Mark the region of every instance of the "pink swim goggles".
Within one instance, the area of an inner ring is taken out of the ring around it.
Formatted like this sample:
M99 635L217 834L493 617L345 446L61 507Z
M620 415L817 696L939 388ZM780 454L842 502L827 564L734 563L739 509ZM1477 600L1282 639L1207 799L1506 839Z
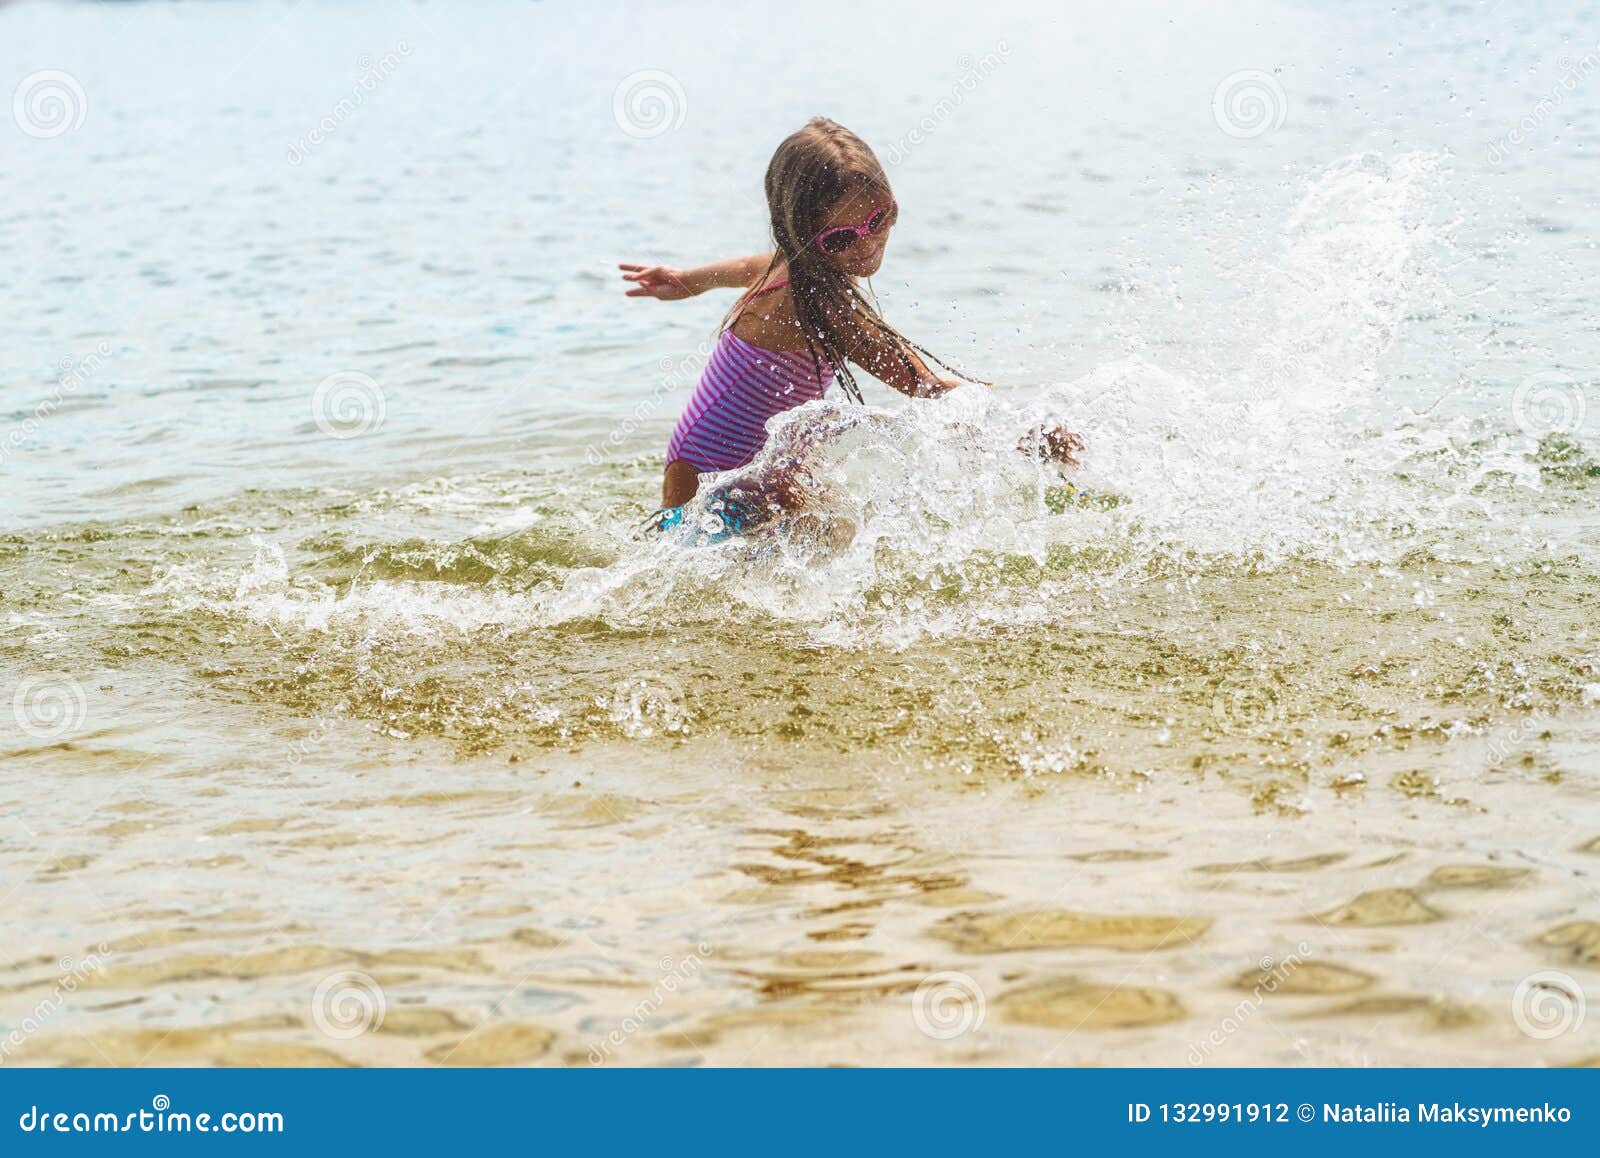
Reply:
M897 204L892 200L886 205L875 208L864 223L859 226L842 226L830 228L817 235L813 242L823 253L833 256L842 254L854 246L860 238L881 233L894 223L897 218Z

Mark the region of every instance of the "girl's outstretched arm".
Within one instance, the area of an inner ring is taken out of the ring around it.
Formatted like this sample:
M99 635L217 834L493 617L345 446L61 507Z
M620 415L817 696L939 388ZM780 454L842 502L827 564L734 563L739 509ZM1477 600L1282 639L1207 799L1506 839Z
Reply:
M771 268L774 256L772 250L764 253L726 260L688 269L630 263L618 263L623 279L634 284L625 295L631 297L651 297L661 300L678 300L697 295L713 288L750 288Z

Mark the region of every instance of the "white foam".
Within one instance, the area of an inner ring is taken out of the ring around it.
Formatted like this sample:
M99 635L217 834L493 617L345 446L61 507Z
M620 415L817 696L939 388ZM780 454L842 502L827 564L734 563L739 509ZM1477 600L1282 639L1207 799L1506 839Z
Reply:
M590 617L630 626L754 615L813 627L818 643L849 643L865 630L885 643L1070 618L1152 560L1277 567L1308 559L1338 564L1390 562L1445 536L1459 554L1478 542L1500 549L1494 530L1516 508L1507 498L1540 486L1531 440L1486 418L1445 420L1392 405L1385 395L1384 361L1418 295L1436 293L1434 249L1448 243L1449 225L1429 218L1436 159L1415 153L1387 162L1369 155L1339 161L1311 181L1281 231L1278 248L1232 273L1245 301L1209 342L1207 363L1157 365L1148 353L1112 361L1077 379L1027 394L971 388L891 409L816 402L777 418L757 470L772 466L826 429L808 468L818 487L817 515L852 530L847 546L818 550L816 527L781 527L714 546L685 547L682 535L633 542L618 532L612 563L579 569L526 592L424 582L358 581L342 592L294 581L277 547L267 544L225 597L213 590L205 598L274 627L324 630L345 622L422 637L438 631L526 630ZM1016 451L1021 435L1040 421L1060 421L1085 435L1089 450L1075 484L1105 501L1062 505L1049 499L1060 475ZM518 529L536 521L514 484L509 493L467 510L483 527ZM1045 567L1054 549L1094 561L1071 580L993 574L1006 558ZM403 497L454 509L486 488L436 481Z

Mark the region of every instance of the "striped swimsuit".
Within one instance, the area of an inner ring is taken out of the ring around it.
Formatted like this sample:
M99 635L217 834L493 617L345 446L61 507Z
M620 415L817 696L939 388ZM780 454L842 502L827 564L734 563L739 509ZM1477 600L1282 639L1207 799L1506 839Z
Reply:
M727 330L721 334L697 386L669 441L666 462L685 460L702 472L724 471L747 465L767 441L766 424L773 416L824 396L835 376L832 368L823 358L820 376L810 350L770 351L751 345ZM783 282L766 288L779 289Z

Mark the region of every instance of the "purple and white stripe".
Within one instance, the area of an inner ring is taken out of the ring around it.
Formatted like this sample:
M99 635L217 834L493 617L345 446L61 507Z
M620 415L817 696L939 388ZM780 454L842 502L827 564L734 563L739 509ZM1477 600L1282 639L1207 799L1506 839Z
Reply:
M698 384L668 443L667 462L685 460L703 472L730 470L748 464L766 442L766 424L773 416L823 396L836 376L824 358L820 378L809 350L773 352L751 345L725 330L715 347Z

